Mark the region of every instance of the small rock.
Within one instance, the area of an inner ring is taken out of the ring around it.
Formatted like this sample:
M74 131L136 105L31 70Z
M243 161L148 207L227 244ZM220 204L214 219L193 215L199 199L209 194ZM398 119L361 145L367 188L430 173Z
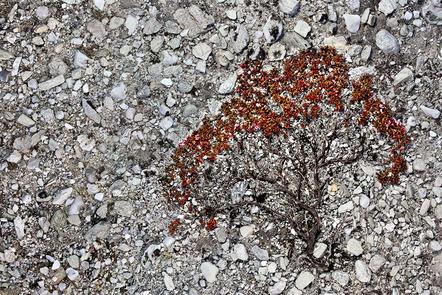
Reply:
M97 239L103 240L107 238L109 234L110 228L110 224L103 222L99 222L89 229L85 236L86 240L90 241L91 242L96 240Z
M83 99L82 100L82 106L86 116L93 121L98 124L101 122L101 117L96 111L89 103L87 100Z
M114 30L120 27L125 23L125 19L120 17L112 17L109 22L109 28L110 30Z
M273 43L279 40L282 36L283 31L283 27L281 23L269 18L265 24L263 28L263 33L267 43Z
M370 260L369 264L369 268L375 273L379 271L384 264L385 264L386 260L383 256L376 254Z
M282 60L285 56L286 54L286 50L284 45L279 43L274 43L276 44L272 44L269 49L269 60L274 61L278 60Z
M434 119L438 119L440 115L440 111L438 109L432 108L427 107L423 105L421 105L420 108L425 114L426 115L433 118Z
M58 76L41 83L40 82L38 86L40 91L46 91L58 86L64 83L65 81L65 79L63 75L60 75Z
M74 66L77 68L82 67L80 68L85 68L89 59L85 54L78 50L75 52L74 61Z
M337 282L343 287L344 287L348 284L350 277L348 273L341 271L333 271L332 274L332 278Z
M167 116L160 121L159 126L165 131L172 127L174 123L173 117Z
M62 189L56 192L55 196L52 202L55 205L60 205L64 203L71 195L73 191L73 188L69 187L69 188Z
M79 276L79 272L76 270L72 268L67 268L66 271L66 275L68 276L69 280L73 281L77 280Z
M163 25L154 18L151 18L146 22L144 27L143 29L143 33L146 35L151 35L156 33L159 32Z
M247 251L244 245L242 244L236 244L233 249L233 253L236 258L243 261L247 261L248 260L248 256Z
M413 73L409 68L405 67L397 74L396 75L393 82L393 85L398 85L404 83L406 83L414 79L414 75Z
M351 254L355 256L358 256L362 254L363 253L363 249L360 242L357 240L353 238L351 238L347 243L347 251Z
M128 34L131 35L135 32L138 25L138 21L134 16L130 15L128 15L125 22L125 26L128 30Z
M18 117L17 122L20 124L26 127L30 127L34 125L35 123L36 122L24 114L22 114Z
M371 278L371 273L369 268L365 262L361 260L357 260L355 263L355 266L356 278L360 281L364 283L366 283L370 282Z
M294 28L294 31L300 35L305 38L309 34L311 30L311 26L306 22L302 20L298 20Z
M20 162L20 161L22 158L22 156L19 151L15 150L8 156L8 158L6 160L11 163L16 163Z
M314 246L313 256L318 259L323 257L327 249L327 245L324 243L316 243L315 248Z
M313 282L315 278L313 274L311 272L307 271L302 271L298 276L296 279L295 284L296 288L300 290L302 290L304 289Z
M358 32L359 28L360 28L361 18L359 15L356 15L344 14L344 18L347 30L351 33L355 33Z
M426 164L424 160L422 159L415 159L413 162L413 169L416 171L421 172L426 171Z
M95 7L100 10L103 11L105 6L105 0L93 0Z
M112 98L118 101L123 100L126 96L126 87L124 83L120 83L112 89L110 94Z
M164 283L166 287L167 290L170 291L174 290L175 288L175 286L173 281L171 277L166 273L164 275Z
M263 249L256 245L254 245L251 249L252 254L257 258L262 261L267 261L269 259L269 255L267 250Z
M354 207L353 202L354 201L349 201L343 204L338 207L338 213L343 213L353 210Z
M426 215L430 207L431 203L430 199L425 199L422 203L421 207L419 211L419 214L422 216Z
M200 267L200 269L203 275L207 282L212 283L216 281L217 280L216 277L219 271L218 267L213 264L209 262L203 262Z
M116 201L114 204L114 213L115 213L121 216L127 217L131 217L134 211L134 208L132 203L128 201Z
M400 49L399 43L395 37L385 29L381 29L376 35L376 43L377 47L387 54L395 54L399 53Z
M235 73L233 73L219 86L218 93L223 94L228 94L232 92L233 92L237 78L237 74Z
M102 39L108 34L104 25L101 21L95 19L87 23L86 27L89 33L90 33L97 39Z
M242 52L247 46L249 42L249 35L245 26L241 24L237 28L234 35L232 45L234 51L238 54Z
M252 235L254 233L255 227L254 225L245 225L247 226L242 226L240 229L241 236L244 237L248 237Z
M290 16L294 16L299 12L300 6L300 1L296 0L279 0L279 7L280 11Z
M357 12L360 8L360 0L346 0L347 4L347 5L351 11Z
M269 294L272 295L276 295L281 294L284 290L286 286L286 282L284 281L280 281L274 284L274 285L269 287L268 290Z
M40 6L36 8L36 15L39 20L43 20L49 17L50 13L49 8L45 6Z
M370 199L369 197L365 195L361 195L360 200L360 206L363 208L368 208L368 207L370 203Z
M14 220L14 226L17 237L19 240L24 238L25 234L25 223L23 219L19 216L16 216Z
M378 10L385 14L385 15L389 15L390 14L396 10L398 6L397 0L382 0L379 2L378 9Z
M212 51L212 49L208 44L204 43L200 43L193 47L192 52L194 56L202 60L207 60L210 55Z

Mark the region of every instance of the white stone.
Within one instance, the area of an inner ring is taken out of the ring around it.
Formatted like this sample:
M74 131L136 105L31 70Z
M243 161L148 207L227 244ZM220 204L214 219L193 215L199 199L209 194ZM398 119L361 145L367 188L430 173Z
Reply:
M200 267L200 269L203 275L207 282L212 283L216 281L218 279L216 278L219 271L219 268L213 264L209 262L203 262Z
M390 33L387 30L383 29L376 34L376 43L377 47L387 54L395 54L399 53L400 49L400 47L397 39Z
M349 201L343 204L338 207L338 213L342 213L347 212L353 210L354 206L352 201Z
M386 15L388 15L395 11L396 10L398 6L397 0L381 0L379 3L378 7L379 11L380 11Z
M19 151L15 150L8 156L7 161L11 163L16 163L20 162L20 161L22 158L22 156Z
M65 79L63 75L58 75L60 76L57 76L44 82L39 83L39 85L38 86L40 91L46 91L58 86L64 83L65 81Z
M172 117L168 116L164 117L160 122L159 125L162 129L166 131L167 130L173 126L174 121Z
M365 195L361 195L360 198L360 206L363 208L368 208L368 207L370 203L370 199L369 197Z
M20 216L16 216L14 220L14 226L16 233L18 239L23 239L25 235L25 230L24 232L25 227L25 223L23 219Z
M344 14L344 18L347 30L351 33L355 33L359 31L361 21L361 17L358 15Z
M131 35L135 32L138 24L138 20L133 16L132 15L128 15L125 22L125 26L128 30L128 34Z
M348 273L341 271L336 271L332 272L332 278L337 282L343 287L344 287L348 284L350 277Z
M18 117L17 122L20 124L24 126L29 127L33 126L35 123L36 122L24 114L22 114Z
M422 203L421 207L419 211L419 214L422 216L426 215L430 207L431 203L430 199L424 199L424 201Z
M105 0L94 0L94 4L96 8L102 11L103 9L104 11L105 4Z
M267 250L263 249L256 245L254 245L251 249L252 254L257 258L262 261L267 261L269 259L269 255Z
M426 115L433 118L434 119L438 119L440 115L440 111L438 109L426 107L427 106L421 105L420 108L425 114Z
M69 280L74 281L79 277L79 272L76 270L70 267L66 269L66 273L69 279Z
M212 48L206 43L199 43L193 47L192 52L194 56L202 60L207 60L210 55L212 51Z
M242 244L236 244L233 249L233 253L236 258L243 261L247 261L248 260L248 256L247 251L244 245Z
M422 172L426 170L426 164L424 160L419 158L413 161L413 169L418 172Z
M281 22L276 21L271 18L269 18L263 27L263 33L267 43L273 43L277 41L281 38L283 30L283 26Z
M248 226L243 226L240 228L240 232L242 237L248 237L252 235L254 233L255 227L254 225L246 225Z
M219 86L218 93L223 94L228 94L232 92L233 92L237 78L237 74L235 73L233 73Z
M364 283L366 283L370 282L371 278L371 272L369 268L365 262L361 260L358 260L355 262L355 266L356 278L360 281Z
M85 54L78 50L75 52L74 61L74 66L77 68L82 67L80 68L85 68L89 59Z
M71 195L73 191L73 189L71 188L68 188L60 190L55 194L54 200L51 202L56 205L60 205L64 203Z
M298 12L300 8L300 1L296 0L279 0L279 7L280 11L291 16L295 16Z
M379 271L381 267L385 264L386 260L383 256L376 254L370 260L369 264L369 268L375 273Z
M311 26L306 22L302 20L298 20L294 28L294 31L300 35L305 38L309 34L311 30Z
M355 256L358 256L362 254L363 253L363 249L360 242L357 240L353 238L351 238L347 243L347 251L351 254Z
M36 15L39 20L43 20L49 17L50 13L49 8L46 6L40 6L36 8Z
M409 82L409 81L413 80L414 76L413 72L409 69L410 68L404 67L394 78L393 85L397 85Z
M159 32L162 27L162 25L157 19L152 17L146 22L143 29L143 33L146 35L151 35L156 33Z
M295 284L296 288L300 290L302 290L304 289L314 281L315 277L311 272L307 271L302 271L298 276L296 279Z
M357 12L359 10L360 6L360 0L346 0L347 4L347 6L351 9L349 10Z
M81 134L77 137L77 141L79 144L81 149L88 152L92 151L95 146L96 142L93 138L88 136L85 134Z
M124 83L120 83L112 89L110 94L112 98L118 101L123 99L126 98L126 87Z
M172 278L166 273L164 275L164 283L165 285L167 290L170 291L174 290L175 288L175 286Z
M324 243L316 243L313 253L313 256L318 259L323 257L327 249L327 245Z
M280 281L274 284L274 285L269 287L268 289L269 295L276 295L281 294L284 290L286 286L286 282L284 281Z
M82 99L82 104L83 110L86 116L93 121L98 124L101 122L101 117L91 105L84 99Z

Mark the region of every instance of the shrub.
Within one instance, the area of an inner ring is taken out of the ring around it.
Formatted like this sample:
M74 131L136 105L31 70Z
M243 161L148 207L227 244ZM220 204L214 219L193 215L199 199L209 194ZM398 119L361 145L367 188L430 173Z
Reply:
M311 254L316 240L321 230L321 220L318 210L323 202L327 186L345 165L352 165L364 156L376 140L385 140L391 147L388 155L384 162L385 167L377 176L381 184L397 184L401 173L407 168L403 154L409 139L403 125L393 118L391 109L375 94L372 77L365 75L350 83L348 69L343 56L330 47L324 47L317 50L308 50L286 60L279 66L264 66L260 61L250 61L241 65L242 72L238 78L235 96L223 104L218 115L205 118L198 129L193 132L176 148L163 185L168 199L181 207L186 216L193 216L208 230L214 230L219 217L239 208L254 206L269 214L269 218L280 221L295 231L306 244L307 253ZM176 231L179 223L175 220L169 228L171 234Z

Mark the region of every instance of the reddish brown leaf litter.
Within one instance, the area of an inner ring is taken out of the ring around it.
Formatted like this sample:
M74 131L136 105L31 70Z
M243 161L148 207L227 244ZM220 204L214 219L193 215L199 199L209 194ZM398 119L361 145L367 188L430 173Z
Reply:
M247 62L241 65L242 72L239 76L234 97L223 104L219 115L205 118L200 127L180 143L173 156L173 163L169 166L165 190L168 198L193 213L203 218L201 222L209 230L216 228L216 220L200 208L193 208L191 201L191 188L199 176L200 167L203 163L215 161L219 155L229 149L230 143L235 134L260 132L267 137L287 133L292 128L303 128L313 121L333 115L343 116L345 124L358 124L362 126L371 126L392 143L389 162L386 168L376 175L382 184L398 184L399 175L406 170L406 163L403 154L409 141L404 126L394 118L389 107L376 96L373 86L373 77L365 75L350 83L347 65L343 56L337 53L335 49L330 47L324 47L317 50L308 50L284 61L281 69L274 67L268 71L262 62L254 61ZM170 231L172 234L176 229L178 224L174 221ZM280 111L273 110L269 104L275 104L279 106ZM359 116L356 121L352 119L355 108ZM351 89L351 95L343 95L345 89ZM204 218L210 218L206 222Z

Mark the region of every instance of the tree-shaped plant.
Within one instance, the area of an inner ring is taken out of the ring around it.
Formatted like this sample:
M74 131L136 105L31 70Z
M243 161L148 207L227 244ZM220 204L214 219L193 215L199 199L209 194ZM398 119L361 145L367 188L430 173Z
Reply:
M198 221L209 230L213 230L221 216L227 217L232 210L256 208L268 214L268 218L293 230L306 243L306 252L312 255L315 242L321 230L321 218L320 209L329 184L337 176L344 166L353 164L370 151L380 139L389 147L388 154L377 160L385 166L376 176L381 184L395 184L399 182L399 175L407 168L403 153L409 140L403 125L393 118L391 109L375 95L371 76L364 75L351 82L344 57L328 46L317 50L302 51L297 56L287 59L279 66L265 66L260 62L252 61L242 64L235 95L223 104L218 115L205 118L200 127L186 138L175 151L164 182L168 199L181 207L184 215ZM170 223L169 230L172 234L176 231L181 221L177 219Z

